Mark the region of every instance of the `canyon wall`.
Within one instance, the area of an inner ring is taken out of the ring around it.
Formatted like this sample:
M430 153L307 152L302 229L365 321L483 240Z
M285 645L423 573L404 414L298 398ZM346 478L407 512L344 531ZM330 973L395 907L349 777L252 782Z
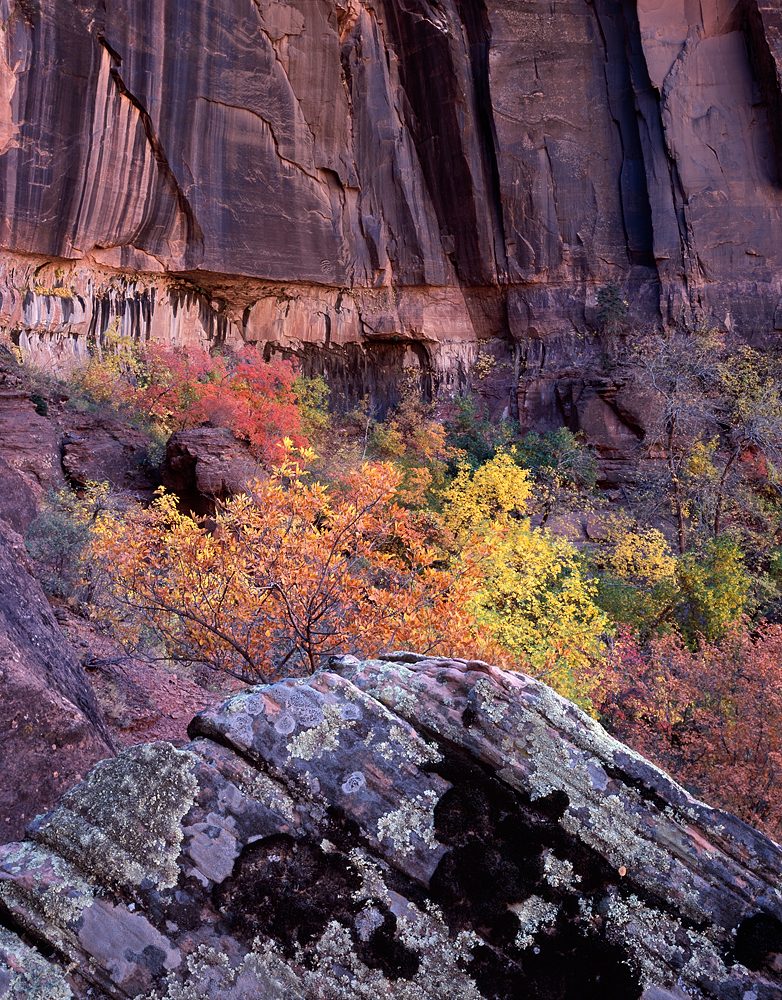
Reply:
M596 291L611 278L621 285L634 320L645 325L707 322L745 337L770 337L782 326L782 11L757 0L268 0L0 0L0 327L32 356L49 364L80 357L109 328L178 345L255 342L299 354L307 371L325 371L338 398L348 402L368 391L381 406L392 398L394 376L404 367L420 368L431 387L462 384L479 351L501 352L521 340L529 421L551 423L563 417L554 383L595 335Z

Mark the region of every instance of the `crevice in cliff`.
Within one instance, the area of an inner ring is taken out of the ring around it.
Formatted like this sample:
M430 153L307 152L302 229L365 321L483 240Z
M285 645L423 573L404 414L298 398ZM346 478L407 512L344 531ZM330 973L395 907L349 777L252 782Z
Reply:
M782 19L777 9L765 9L761 11L757 0L747 0L743 19L750 58L763 95L767 109L770 135L775 154L776 177L774 181L778 187L782 182L782 87L780 79L780 68L769 44L764 18L773 18L777 32L782 30Z
M242 105L237 105L212 99L200 95L190 100L199 100L205 103L235 111L243 112L256 118L267 127L274 146L275 154L280 160L299 171L312 181L318 184L319 180L316 174L311 173L298 162L287 157L281 152L279 143L271 121L255 110ZM331 216L325 216L330 220Z
M120 94L128 100L138 112L149 146L162 179L172 191L178 209L185 223L185 241L188 249L198 249L203 252L204 235L193 209L183 191L171 167L150 115L140 100L128 89L121 76L117 66L112 66L110 74ZM112 58L115 59L115 53L103 39L98 39Z
M594 11L602 39L605 55L605 76L607 100L617 131L622 153L622 166L618 180L620 200L629 264L655 268L653 246L653 222L641 139L631 78L626 35L628 28L619 0L595 0Z
M497 155L498 143L491 92L488 55L491 38L491 26L487 12L485 0L456 0L459 11L470 45L470 53L476 104L490 181L489 204L494 215L495 241L495 262L498 272L507 272L507 258L505 246L501 183Z
M684 198L676 166L666 142L662 124L660 95L650 79L642 42L636 0L619 0L623 22L629 80L633 95L638 133L651 212L653 258L661 284L684 280L687 249L687 228L683 210ZM669 231L671 214L675 220L675 234Z
M474 285L492 284L497 280L495 256L495 207L486 204L487 194L493 201L499 196L484 189L494 183L485 148L492 136L486 136L477 110L473 66L457 66L455 48L459 43L425 16L428 5L425 0L410 0L405 9L390 0L383 0L384 28L388 35L387 43L398 55L400 81L406 97L406 123L414 142L425 180L443 235L452 236L454 243L454 262L461 282ZM466 127L460 116L473 119L474 130ZM470 134L475 134L476 149L469 148Z

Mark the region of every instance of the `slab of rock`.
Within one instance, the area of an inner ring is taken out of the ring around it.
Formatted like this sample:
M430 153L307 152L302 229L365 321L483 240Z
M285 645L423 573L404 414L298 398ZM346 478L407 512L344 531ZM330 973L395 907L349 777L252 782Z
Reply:
M63 409L56 418L62 434L62 467L72 484L78 487L91 482L108 482L116 489L129 491L150 498L159 484L157 472L148 459L150 440L146 435L125 423L110 417Z
M13 529L21 534L25 533L38 513L38 495L26 476L9 464L5 458L0 457L0 518L4 519Z
M113 747L81 664L62 633L39 583L33 576L22 538L0 519L0 729L0 841L17 839L34 816L48 809L68 787L81 779L95 762L113 753Z
M191 723L191 743L177 750L166 742L135 747L99 765L48 814L32 823L26 841L0 848L0 910L5 925L55 950L70 967L67 984L76 997L161 998L356 1000L390 996L398 1000L578 1000L596 996L626 1000L781 1000L782 850L734 817L704 805L540 682L477 662L436 659L405 653L366 663L344 656L313 677L247 689Z
M22 389L0 389L0 457L13 469L22 474L39 497L46 490L63 488L65 484L61 463L60 437L57 428L50 419L37 413L36 406L30 399L30 394Z
M204 426L174 433L168 441L165 462L161 471L163 484L178 494L184 507L197 513L205 513L213 509L215 499L224 499L232 494L246 490L248 482L259 475L259 465L245 442L238 440L230 429Z

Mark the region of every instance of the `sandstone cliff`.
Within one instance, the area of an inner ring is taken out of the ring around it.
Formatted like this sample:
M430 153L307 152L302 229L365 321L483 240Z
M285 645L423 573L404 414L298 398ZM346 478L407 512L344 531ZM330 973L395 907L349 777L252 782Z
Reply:
M309 370L326 369L338 400L373 391L381 403L400 366L420 367L430 381L462 379L480 340L523 340L527 373L560 371L572 363L594 318L596 289L611 276L622 284L635 316L646 322L709 321L751 336L782 329L782 39L779 6L752 0L594 0L229 0L217 6L204 0L2 0L0 75L0 325L36 357L82 357L88 343L117 321L123 333L176 343L255 341L298 352ZM544 378L542 410L532 406L532 420L562 414Z
M0 516L0 736L0 842L19 837L34 815L49 807L97 761L113 751L113 745L91 687L76 654L63 635L39 582L34 578L23 540Z
M246 689L217 710L202 712L189 727L193 741L179 750L166 743L137 746L99 765L48 814L32 823L27 841L0 850L0 997L92 998L330 1000L512 1000L535 996L536 1000L682 1000L689 998L780 1000L782 925L780 848L736 819L702 804L540 682L478 663L398 654L366 663L344 656L311 678Z

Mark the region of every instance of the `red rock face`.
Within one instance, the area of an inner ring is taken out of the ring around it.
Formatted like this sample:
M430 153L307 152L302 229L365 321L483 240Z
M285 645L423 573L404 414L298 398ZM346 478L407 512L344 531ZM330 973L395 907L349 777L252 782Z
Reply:
M621 282L635 317L649 323L701 319L743 333L772 332L782 325L782 88L782 24L778 7L731 0L707 0L694 7L679 0L405 0L187 0L79 0L6 0L0 65L0 244L8 250L0 270L0 323L34 356L83 355L84 343L120 318L123 333L179 344L254 341L297 352L338 380L350 373L352 395L375 391L391 370L412 365L453 379L475 359L477 341L488 338L559 339L586 332L594 320L596 291L609 277Z
M96 761L113 753L112 744L83 668L59 628L44 593L33 576L22 538L0 517L0 721L3 751L0 757L0 843L20 836L26 825L38 813L50 807L66 787L81 779Z

